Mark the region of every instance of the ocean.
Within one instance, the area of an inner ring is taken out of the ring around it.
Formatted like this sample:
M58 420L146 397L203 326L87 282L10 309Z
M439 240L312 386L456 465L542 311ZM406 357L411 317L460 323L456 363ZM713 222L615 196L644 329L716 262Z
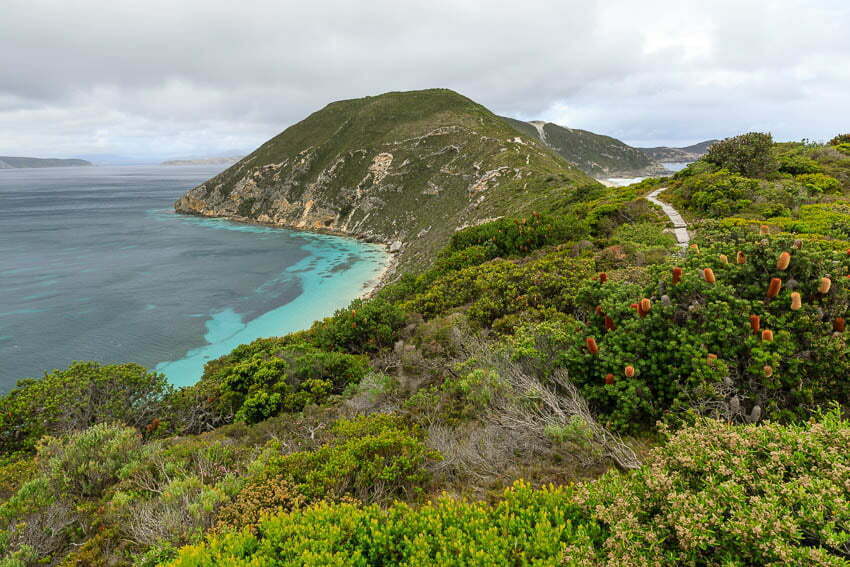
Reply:
M108 166L104 167L0 170L0 393L7 391L21 378L36 377L77 360L94 360L104 363L135 362L165 373L170 382L179 386L192 384L201 377L204 363L256 338L280 335L299 330L349 304L377 279L388 259L383 247L351 239L174 214L172 204L182 193L219 172L223 166Z

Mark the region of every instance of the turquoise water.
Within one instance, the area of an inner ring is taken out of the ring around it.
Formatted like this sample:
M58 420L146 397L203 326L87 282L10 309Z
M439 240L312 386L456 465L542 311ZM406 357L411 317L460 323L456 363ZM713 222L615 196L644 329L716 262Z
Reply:
M0 171L0 392L7 391L20 378L36 377L77 360L94 360L105 363L134 362L165 372L171 383L189 385L200 377L204 363L258 337L274 336L309 327L313 320L328 316L362 293L384 268L387 258L384 248L350 239L173 214L172 204L183 192L214 175L220 167L166 167L135 166Z

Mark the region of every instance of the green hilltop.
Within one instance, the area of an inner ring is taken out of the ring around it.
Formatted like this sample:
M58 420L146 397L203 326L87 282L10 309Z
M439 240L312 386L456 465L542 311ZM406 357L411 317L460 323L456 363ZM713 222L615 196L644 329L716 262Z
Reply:
M594 181L533 138L519 132L484 107L450 90L435 89L409 92L397 92L331 103L262 145L250 155L212 179L188 192L174 205L179 212L257 221L300 229L327 231L393 244L399 249L402 268L425 265L456 230L510 213L549 210L562 199L596 186Z

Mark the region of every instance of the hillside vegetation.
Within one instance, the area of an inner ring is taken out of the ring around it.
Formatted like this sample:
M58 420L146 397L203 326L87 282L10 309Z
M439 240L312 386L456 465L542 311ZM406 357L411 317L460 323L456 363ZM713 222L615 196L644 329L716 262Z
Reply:
M65 159L43 158L20 157L0 156L0 169L35 168L66 167L92 166L92 163L81 159Z
M569 128L547 122L525 122L510 118L504 118L511 126L528 136L536 138L552 149L559 155L589 175L597 178L650 176L664 173L666 169L640 150L612 137L598 134L584 130Z
M175 204L178 212L260 221L293 228L329 231L398 245L403 269L411 269L427 264L457 229L510 213L550 210L562 199L594 187L595 182L530 137L523 136L485 108L450 90L434 90L393 93L332 103L276 136L226 171L187 193Z
M160 375L135 365L79 364L24 382L0 400L0 543L1 565L404 565L527 566L572 565L830 565L850 565L850 386L846 320L850 303L850 243L837 216L850 199L844 137L831 145L775 144L765 134L750 134L716 144L705 158L672 177L616 189L590 183L582 191L539 189L547 202L542 211L520 212L451 233L432 260L303 332L255 341L207 364L199 384L173 390ZM664 194L694 220L692 247L679 249L661 213L642 197L662 185ZM729 186L744 191L729 199Z

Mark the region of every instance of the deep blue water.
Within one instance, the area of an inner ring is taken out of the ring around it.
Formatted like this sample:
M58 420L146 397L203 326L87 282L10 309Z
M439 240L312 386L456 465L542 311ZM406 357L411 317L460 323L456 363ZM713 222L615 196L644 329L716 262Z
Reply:
M182 386L200 378L203 363L257 337L278 335L298 330L346 305L374 280L387 261L383 248L348 239L173 214L172 204L182 193L220 171L220 166L112 166L108 167L0 170L0 392L9 390L19 378L41 376L44 371L67 366L72 360L96 360L102 362L135 362L165 372L171 382Z

